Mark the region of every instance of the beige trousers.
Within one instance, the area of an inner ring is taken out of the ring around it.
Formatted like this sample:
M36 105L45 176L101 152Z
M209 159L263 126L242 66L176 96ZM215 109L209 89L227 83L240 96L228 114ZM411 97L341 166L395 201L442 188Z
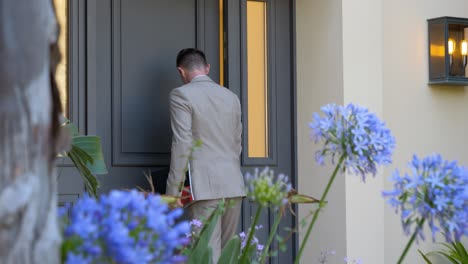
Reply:
M222 216L218 218L218 222L209 241L213 254L213 264L217 264L222 250L227 243L236 233L241 211L242 197L237 197L233 198L225 198L225 206L226 210ZM193 202L188 208L189 218L201 220L207 219L220 203L221 199L217 199L213 200L202 200Z

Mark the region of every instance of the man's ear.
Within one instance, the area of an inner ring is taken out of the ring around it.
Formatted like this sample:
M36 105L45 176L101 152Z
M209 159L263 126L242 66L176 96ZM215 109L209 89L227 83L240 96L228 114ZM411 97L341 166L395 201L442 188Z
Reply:
M204 74L208 75L210 71L210 64L207 64L205 67L205 71L206 73Z
M182 67L177 67L177 69L179 73L181 76L185 75L185 73Z

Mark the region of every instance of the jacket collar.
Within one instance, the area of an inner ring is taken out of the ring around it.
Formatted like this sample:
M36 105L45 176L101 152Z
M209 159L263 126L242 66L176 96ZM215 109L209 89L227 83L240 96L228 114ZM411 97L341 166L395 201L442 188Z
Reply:
M198 76L192 79L190 83L206 82L213 82L213 80L209 77L206 75L201 75L203 76Z

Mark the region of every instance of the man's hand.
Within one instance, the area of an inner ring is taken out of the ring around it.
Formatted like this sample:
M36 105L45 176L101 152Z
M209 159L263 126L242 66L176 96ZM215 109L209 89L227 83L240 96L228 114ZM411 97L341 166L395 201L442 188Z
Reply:
M176 207L183 207L183 205L180 198L178 198L176 202Z

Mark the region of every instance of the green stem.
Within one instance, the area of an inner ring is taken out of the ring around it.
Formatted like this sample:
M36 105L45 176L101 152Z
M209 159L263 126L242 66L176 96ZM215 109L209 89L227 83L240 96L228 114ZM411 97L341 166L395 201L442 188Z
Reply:
M249 234L248 239L244 248L244 251L242 255L239 263L246 263L245 261L247 257L248 250L251 244L255 231L255 227L259 219L260 214L263 207L264 206L259 205L257 209L255 217L253 222L252 222Z
M320 200L318 209L315 211L311 222L308 227L307 231L303 239L297 256L294 263L297 264L299 263L300 259L311 232L320 212L324 205L326 197L337 174L346 156L344 153L340 158L338 163L321 197Z
M425 218L422 218L418 223L418 224L415 230L407 244L398 261L397 260L397 264L401 264L410 248L416 237L420 229L422 229L423 225L425 221Z
M267 241L267 243L268 244L264 245L264 249L259 263L261 264L264 263L265 260L271 244L275 235L280 222L283 214L283 209L278 209L281 211L276 215L272 230L270 231L270 235Z

